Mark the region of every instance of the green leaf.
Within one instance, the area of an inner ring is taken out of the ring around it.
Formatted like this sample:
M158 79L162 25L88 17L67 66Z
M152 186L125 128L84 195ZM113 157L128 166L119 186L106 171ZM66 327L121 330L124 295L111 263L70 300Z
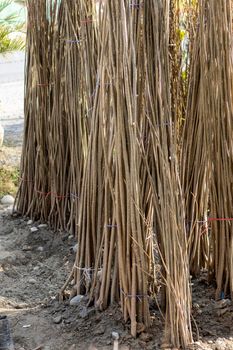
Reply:
M25 47L25 43L23 39L19 37L17 38L11 39L10 34L19 32L23 29L24 23L19 23L18 19L19 17L17 13L13 12L9 14L5 15L4 13L7 9L7 7L11 5L13 1L11 0L0 0L0 53L5 53L14 51L23 50Z
M14 2L22 6L26 6L26 0L14 0Z
M0 3L0 13L1 13L13 2L10 0L2 0Z

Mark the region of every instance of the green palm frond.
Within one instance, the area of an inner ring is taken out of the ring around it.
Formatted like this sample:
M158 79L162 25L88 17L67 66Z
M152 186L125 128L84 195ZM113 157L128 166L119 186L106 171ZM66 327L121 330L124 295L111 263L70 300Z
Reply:
M26 0L14 0L14 2L22 6L26 6Z
M4 11L12 2L11 0L2 0L0 3L0 12L1 14L3 10Z
M23 12L26 4L24 1L0 0L0 24L14 25L17 23L22 22L22 19L19 15L22 10ZM21 6L21 10L17 11L11 11L11 7L9 6L15 3ZM10 10L11 12L9 13Z
M19 50L23 50L25 46L25 43L23 39L19 38L12 39L8 36L11 34L11 30L6 26L0 26L0 53L5 53Z
M25 44L23 40L19 38L15 39L11 39L13 40L7 39L3 42L5 43L0 43L0 54L13 52L14 51L21 51L25 48Z
M18 19L18 15L15 13L11 13L13 14L10 14L4 17L5 18L0 18L0 26L1 24L5 24L7 23L9 25L15 24L16 20Z
M23 50L25 46L25 42L22 38L18 37L12 39L11 34L19 32L22 30L24 23L19 23L18 18L19 18L17 13L13 12L9 14L9 11L7 12L8 7L13 3L13 0L0 0L0 53L5 53L14 51L19 50Z

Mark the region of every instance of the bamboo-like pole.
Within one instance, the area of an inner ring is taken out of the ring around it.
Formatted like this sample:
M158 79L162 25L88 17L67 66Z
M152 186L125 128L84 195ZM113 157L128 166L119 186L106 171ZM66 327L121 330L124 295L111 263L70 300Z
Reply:
M211 165L210 163L211 155L211 132L207 101L208 97L208 79L206 79L206 56L204 36L205 26L203 16L205 9L201 3L199 9L199 16L200 22L198 27L191 54L191 62L189 88L185 123L183 133L181 151L181 180L184 193L186 218L186 224L188 235L190 266L191 275L195 276L199 274L202 268L206 268L209 256L208 224L206 223L209 197Z
M210 260L209 272L215 279L217 284L216 295L216 299L223 298L229 295L233 299L233 279L232 266L233 254L232 216L233 218L232 203L233 145L232 135L233 131L233 47L232 35L233 33L232 26L232 3L230 0L224 1L222 0L215 2L208 0L202 2L202 6L206 8L203 17L203 21L205 21L205 47L207 55L206 60L206 78L208 81L208 99L206 103L208 107L208 113L212 127L213 149L211 157L213 174L210 196L210 216L209 220L212 228L211 235L211 251L213 248L213 258L212 263Z
M155 210L155 226L157 234L163 269L163 278L165 286L164 299L166 314L164 346L168 348L179 347L187 348L192 342L191 319L191 298L189 284L189 272L188 255L185 224L185 217L182 194L178 172L178 166L175 143L175 137L172 126L171 100L170 93L170 82L171 74L169 70L169 19L170 5L169 1L147 1L145 8L145 26L144 37L145 42L147 93L146 105L150 126L152 153L147 156L149 169L151 163L151 186L153 194L153 202Z
M53 107L52 76L53 44L55 15L56 11L56 1L53 9L47 5L45 0L27 2L28 12L27 58L27 66L25 80L25 133L21 171L21 180L18 195L17 208L22 214L43 220L47 220L52 197L46 194L50 191L49 186L49 159L47 155L49 151L49 135L46 131L50 128L49 121Z

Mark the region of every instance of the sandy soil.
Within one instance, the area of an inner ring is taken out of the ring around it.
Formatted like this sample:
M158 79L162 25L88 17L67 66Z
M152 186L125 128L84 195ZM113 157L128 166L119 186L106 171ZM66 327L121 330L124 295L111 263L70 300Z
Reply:
M35 349L48 350L74 350L103 349L108 350L113 349L113 340L110 334L114 331L120 334L119 349L131 350L148 349L159 349L162 335L163 324L159 311L152 302L151 309L153 321L153 327L140 335L138 339L133 339L129 333L129 325L124 323L118 306L114 306L102 313L96 311L93 307L87 308L85 300L78 306L69 306L69 299L62 303L58 302L57 294L71 270L74 259L74 254L71 249L75 242L74 238L64 232L54 232L48 228L42 228L32 234L30 228L39 224L27 225L27 219L10 216L2 210L0 216L0 315L6 314L9 318L16 350L31 350ZM214 302L214 287L207 284L207 277L204 273L193 285L193 326L196 343L195 348L206 349L233 350L233 308L230 301L224 306L225 301Z

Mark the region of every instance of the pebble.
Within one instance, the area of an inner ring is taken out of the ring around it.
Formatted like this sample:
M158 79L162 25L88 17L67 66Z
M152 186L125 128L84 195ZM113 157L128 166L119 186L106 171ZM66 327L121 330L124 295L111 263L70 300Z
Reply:
M40 245L37 249L37 251L42 252L44 251L44 248L41 246Z
M78 248L78 244L75 244L72 248L73 252L76 253L77 253Z
M13 196L9 195L5 195L1 200L1 204L6 205L10 205L14 204L15 199L14 198Z
M194 303L193 305L193 309L196 310L200 309L200 305L198 303Z
M42 224L38 225L38 228L47 228L49 226L46 224Z
M62 319L62 316L58 316L54 318L53 317L53 321L56 325L57 324L61 323Z
M217 339L215 343L215 350L224 350L226 349L226 345L224 341L221 339Z
M197 341L195 341L194 344L198 346L201 346L201 342Z
M12 214L13 210L13 205L10 205L10 206L6 208L6 211L8 214Z
M33 249L29 246L26 245L22 247L22 251L28 252L26 251L30 251Z
M29 225L33 224L33 220L28 220L27 223L27 225Z
M72 306L73 305L77 305L83 300L84 296L82 295L78 295L74 297L70 300L70 305Z
M152 335L148 333L144 332L142 332L139 337L140 339L141 340L145 342L149 342L152 338Z
M118 340L119 338L119 333L114 331L111 333L111 335L114 340Z
M68 325L71 324L72 320L71 322L71 319L66 319L65 318L64 323Z
M31 227L30 230L32 233L35 232L39 231L38 230L38 228L36 227Z
M37 282L35 279L31 278L27 281L31 284L36 284Z
M100 335L104 334L106 329L104 325L100 325L97 329L94 330L93 334L96 335Z

